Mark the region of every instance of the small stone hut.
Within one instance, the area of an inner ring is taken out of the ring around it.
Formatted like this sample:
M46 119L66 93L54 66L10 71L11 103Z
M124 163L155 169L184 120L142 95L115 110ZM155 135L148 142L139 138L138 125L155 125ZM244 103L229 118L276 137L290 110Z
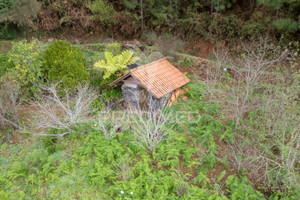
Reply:
M161 108L167 104L173 92L177 89L183 86L189 82L189 79L166 59L162 59L140 66L136 65L132 65L128 66L129 72L123 75L111 83L110 82L110 86L121 86L122 91L122 95L127 105L139 109L147 110L150 109L157 110L155 109Z

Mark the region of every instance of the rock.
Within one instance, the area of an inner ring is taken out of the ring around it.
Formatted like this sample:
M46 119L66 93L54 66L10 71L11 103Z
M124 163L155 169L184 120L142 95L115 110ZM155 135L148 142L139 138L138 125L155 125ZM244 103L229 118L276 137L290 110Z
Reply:
M74 44L75 44L79 45L80 43L78 39L76 39L74 40Z

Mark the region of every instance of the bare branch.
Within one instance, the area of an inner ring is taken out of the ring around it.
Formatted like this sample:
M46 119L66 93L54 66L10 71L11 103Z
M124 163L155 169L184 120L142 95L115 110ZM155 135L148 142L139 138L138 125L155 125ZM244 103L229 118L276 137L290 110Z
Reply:
M132 131L135 137L135 141L133 143L143 148L151 155L153 151L165 138L174 127L178 123L172 117L172 113L166 108L167 102L170 99L165 99L165 102L160 105L164 105L162 109L156 109L155 101L151 98L149 98L148 105L148 110L143 111L139 108L130 107L127 112L131 123L130 126L132 126Z
M20 124L19 118L17 112L20 106L20 102L16 101L18 100L19 87L16 81L12 80L8 77L7 76L4 80L0 80L0 124L3 128L6 125L10 125L17 129L21 129L22 128Z
M77 88L77 92L74 94L69 94L68 90L63 92L63 98L58 94L57 87L59 83L49 86L40 86L46 91L46 95L41 96L38 100L32 101L31 103L37 110L37 119L33 120L33 125L35 129L46 130L53 128L59 130L68 130L68 134L71 134L73 126L77 124L85 122L89 119L89 115L91 112L90 105L97 97L94 91L90 89L88 85L81 85ZM51 136L53 134L36 134L35 135ZM57 135L63 136L65 133Z

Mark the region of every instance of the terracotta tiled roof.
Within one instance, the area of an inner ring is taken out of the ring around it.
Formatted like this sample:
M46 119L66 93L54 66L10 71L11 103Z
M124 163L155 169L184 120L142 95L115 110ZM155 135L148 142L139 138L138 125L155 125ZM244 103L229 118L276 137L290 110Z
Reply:
M128 77L129 75L130 77L130 72L127 73L121 76L117 79L109 84L111 86L115 85L115 84L124 79Z
M145 88L153 95L157 98L160 98L173 91L176 89L181 87L189 82L189 79L174 66L166 59L162 59L139 67L134 69L130 71L133 77L140 81Z
M160 98L173 91L181 87L189 82L189 79L174 66L166 59L161 59L145 65L132 69L129 73L143 85L151 94L157 98ZM109 84L113 85L127 77L130 74L126 74Z

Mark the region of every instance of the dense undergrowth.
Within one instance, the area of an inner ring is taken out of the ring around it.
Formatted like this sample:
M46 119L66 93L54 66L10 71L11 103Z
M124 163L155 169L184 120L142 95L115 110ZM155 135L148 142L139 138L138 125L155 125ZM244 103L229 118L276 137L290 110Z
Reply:
M299 11L300 5L298 0L279 0L275 1L263 0L257 0L251 1L243 0L239 1L233 0L218 0L182 1L162 0L158 1L150 0L140 2L131 0L121 1L99 0L90 1L84 0L63 1L59 0L48 1L42 0L0 0L0 38L12 39L25 32L25 36L36 32L38 36L53 35L58 35L61 33L67 33L71 35L82 36L88 38L90 34L100 34L106 36L119 36L129 38L133 38L145 36L145 33L153 31L157 33L164 33L169 32L182 37L192 39L196 37L211 41L220 40L224 40L234 42L235 38L251 39L256 38L262 35L269 34L273 36L277 39L283 37L286 42L293 40L297 40L299 36Z
M93 125L78 125L72 135L54 141L50 138L24 138L20 144L10 144L4 141L10 140L6 134L1 137L1 151L0 194L2 199L123 199L172 199L262 199L263 195L254 189L246 176L237 173L233 171L226 157L220 157L216 156L222 148L215 143L215 136L222 136L226 128L216 118L219 114L219 108L217 104L208 103L203 100L205 87L201 84L193 83L188 86L191 90L189 99L174 106L172 111L194 111L194 121L187 118L183 119L183 123L178 125L158 147L151 156L143 149L131 143L133 135L130 130L123 132L110 141L106 140L102 132L94 129ZM214 174L211 172L218 164L223 170Z

